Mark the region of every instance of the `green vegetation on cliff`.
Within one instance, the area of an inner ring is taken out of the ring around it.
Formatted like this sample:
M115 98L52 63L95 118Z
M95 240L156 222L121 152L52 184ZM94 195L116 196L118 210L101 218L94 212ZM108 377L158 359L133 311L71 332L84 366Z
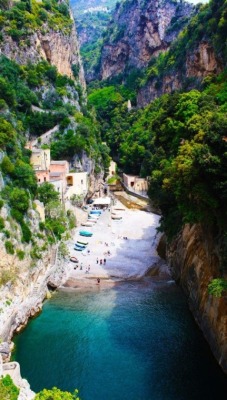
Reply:
M6 375L6 376L0 379L0 398L6 400L17 400L18 398L19 393L19 389L16 387L11 378L9 375Z
M4 0L4 6L0 11L0 27L1 37L3 40L3 35L10 35L14 41L19 41L24 40L28 43L30 35L34 33L34 30L38 30L41 29L43 33L52 30L59 31L60 29L63 33L67 34L71 31L72 23L69 12L68 1L60 2L53 0L45 0L41 1L31 0L22 0L13 2L13 7L10 1Z
M97 124L92 113L89 113L84 104L82 89L77 82L65 76L60 75L55 67L44 61L31 65L31 64L20 66L4 56L0 56L0 145L1 149L0 158L0 171L4 183L0 192L1 201L10 207L10 217L20 225L22 242L28 243L34 241L28 216L29 211L33 206L33 201L39 197L37 182L30 160L31 151L25 148L26 140L38 138L41 143L40 136L55 126L59 127L52 139L51 150L52 158L63 159L69 159L76 154L80 156L84 152L99 164L108 163L108 148L102 144L99 136ZM55 203L55 209L60 212L53 217L50 205L45 226L49 239L53 242L53 233L58 240L69 227L71 216L66 216ZM10 239L10 235L5 228L5 222L3 218L0 222L0 229L4 234L5 239ZM7 253L12 254L17 250L13 248L12 242L8 240L5 246ZM34 258L41 253L36 251L31 257ZM53 197L52 201L57 200Z
M54 388L49 390L45 389L40 392L36 395L34 400L80 400L78 396L78 391L76 390L75 389L74 393L64 392L59 389L55 387Z
M164 95L154 101L144 109L128 111L126 99L113 87L107 87L93 91L89 97L89 101L96 107L98 118L101 124L103 137L111 148L112 154L119 162L122 169L126 172L149 176L150 182L150 188L149 192L152 199L162 212L161 228L171 237L176 234L183 224L199 222L217 226L222 230L227 229L226 200L227 169L226 148L226 135L227 123L226 110L227 104L226 89L226 74L222 73L219 77L205 80L203 91L193 90L187 93L176 93L172 95Z
M212 0L207 4L202 5L198 14L191 18L190 22L185 29L181 32L176 40L172 44L168 52L160 54L157 58L152 58L148 67L143 72L143 76L139 83L142 88L148 81L150 82L154 81L156 89L158 90L162 83L164 76L168 76L173 77L176 73L180 78L183 89L191 88L200 85L201 79L195 76L195 77L186 78L186 69L187 57L192 55L193 51L198 48L199 44L204 43L208 43L214 50L216 57L219 62L220 66L226 66L227 62L227 46L226 42L227 28L227 5L225 0Z
M80 400L78 396L78 390L75 390L74 393L63 391L55 387L51 389L44 389L35 395L35 400ZM19 393L20 391L18 387L14 384L10 376L6 374L6 376L1 378L0 381L0 396L1 400L18 400Z

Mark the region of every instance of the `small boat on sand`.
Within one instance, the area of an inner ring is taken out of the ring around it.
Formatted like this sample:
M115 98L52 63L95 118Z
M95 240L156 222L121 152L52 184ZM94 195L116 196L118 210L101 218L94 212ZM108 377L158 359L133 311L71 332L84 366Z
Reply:
M103 212L100 210L92 210L91 209L90 214L99 214L99 215Z
M120 216L112 214L111 217L112 219L117 220L121 220L122 218L122 216Z
M75 245L74 250L79 251L83 251L84 249L84 248L76 246Z
M78 263L79 262L77 258L73 256L71 256L70 259L70 261L74 263Z
M84 246L88 245L88 242L86 241L81 241L77 240L77 243L79 244L86 245Z
M82 226L92 227L93 226L93 222L92 221L88 221L90 222L81 223Z
M90 214L89 212L88 218L92 218L98 220L99 218L99 216L95 214Z
M80 230L82 231L79 231L79 233L81 236L90 237L94 234L93 233L89 231L84 230Z
M75 246L80 247L83 249L87 248L86 247L86 245L81 244L77 242L76 241Z

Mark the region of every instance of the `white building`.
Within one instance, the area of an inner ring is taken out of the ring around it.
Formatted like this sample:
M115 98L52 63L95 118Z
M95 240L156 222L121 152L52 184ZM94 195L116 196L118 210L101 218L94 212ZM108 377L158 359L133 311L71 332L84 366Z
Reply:
M75 173L70 173L66 175L67 189L66 196L69 200L73 194L86 196L88 189L89 184L88 177L88 173L86 172L77 172Z

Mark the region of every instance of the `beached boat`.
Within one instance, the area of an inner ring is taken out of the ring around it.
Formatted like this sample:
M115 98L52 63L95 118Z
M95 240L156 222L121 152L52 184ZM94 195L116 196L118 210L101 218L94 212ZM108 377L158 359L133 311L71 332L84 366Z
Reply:
M97 210L91 210L90 213L95 214L100 214L103 212L99 209Z
M78 263L79 262L77 258L73 256L71 256L70 259L71 262Z
M84 249L84 248L76 246L75 245L74 250L79 251L83 251Z
M89 213L88 216L88 218L92 218L98 220L99 219L99 215Z
M80 231L79 232L79 233L81 236L90 237L94 234L93 233L88 231L82 230Z
M114 215L112 213L111 217L112 219L117 220L121 220L122 218L122 216Z
M81 223L82 226L91 227L93 226L93 222L92 221L88 221L90 222ZM95 220L95 222L96 222L96 221Z
M86 245L81 244L77 242L76 241L75 246L80 247L83 249L87 248L86 247Z
M80 244L87 246L88 244L88 242L86 241L81 241L77 240L77 243Z

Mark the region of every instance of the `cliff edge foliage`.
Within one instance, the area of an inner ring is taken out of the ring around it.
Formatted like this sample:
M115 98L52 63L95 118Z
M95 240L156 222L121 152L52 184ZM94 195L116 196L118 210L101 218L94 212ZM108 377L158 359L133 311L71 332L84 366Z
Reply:
M40 224L40 229L35 229L32 224L35 207L34 200L42 198L30 160L31 151L25 145L35 140L37 145L41 146L41 136L54 127L50 145L52 159L65 159L69 161L76 155L80 158L84 153L96 162L96 172L100 171L104 162L108 162L108 148L101 143L97 124L93 115L88 111L82 85L80 84L79 65L72 64L73 77L62 75L57 68L46 60L35 62L17 63L15 59L16 53L11 59L0 53L0 202L0 233L3 245L7 254L15 255L22 260L26 255L19 242L32 244L30 255L35 260L40 258L42 253L48 246L48 242L53 243L57 239L61 239L68 229L74 226L71 215L65 215L54 202L59 201L59 196L46 185L45 189L48 194L52 193L50 201L55 209L59 209L58 217L54 219L51 210L46 208L46 224ZM12 29L21 29L17 37L13 37L13 44L17 43L18 48L23 47L24 41L29 40L29 35L45 27L49 30L53 18L60 23L58 28L57 21L55 25L56 30L66 29L64 23L71 21L67 3L56 1L39 2L33 1L25 1L9 2L2 0L0 15L3 48L7 47L6 37L12 34ZM44 23L38 16L45 7L48 15ZM0 283L5 284L10 277L5 274ZM47 239L44 244L45 233ZM66 38L67 33L63 31Z
M18 41L24 40L25 41L29 41L29 36L33 34L35 30L40 29L45 32L51 29L55 31L61 31L67 35L70 31L73 23L70 17L68 1L60 2L53 0L45 0L40 2L35 0L24 0L16 2L12 2L8 0L1 0L0 4L1 8L0 17L0 23L1 39L3 39L5 34L11 36L13 40Z

